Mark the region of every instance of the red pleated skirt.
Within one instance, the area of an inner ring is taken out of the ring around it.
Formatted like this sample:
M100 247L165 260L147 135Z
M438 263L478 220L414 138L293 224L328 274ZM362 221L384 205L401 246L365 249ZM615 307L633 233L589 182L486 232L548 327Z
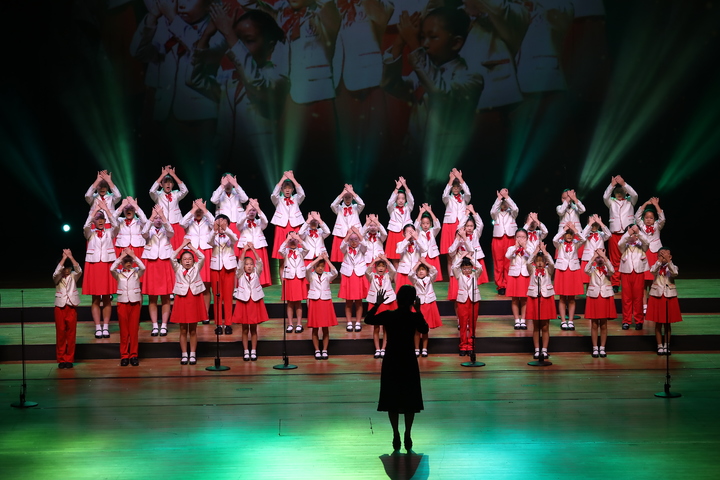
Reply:
M246 301L236 300L235 306L232 317L232 323L237 324L259 324L269 320L269 318L263 298L257 301L250 300Z
M448 285L448 289L447 300L449 300L453 301L457 299L458 289L458 284L457 280L455 276L450 276L449 278Z
M117 282L110 272L111 262L85 262L83 269L84 273L82 291L82 295L111 295L117 293Z
M281 296L281 300L294 302L295 301L301 301L307 299L307 289L305 285L305 278L294 277L293 279L282 279L283 283Z
M442 323L437 304L434 301L429 303L421 304L421 311L430 329L441 327Z
M479 263L482 267L482 272L480 276L478 278L478 285L481 285L489 282L489 277L487 271L487 269L485 263L484 258L483 258L479 260Z
M333 235L332 246L331 248L330 259L333 262L343 262L344 257L340 249L340 246L344 238L337 236Z
M177 250L182 244L185 236L185 229L178 223L171 224L175 235L169 239L172 246L173 250Z
M557 311L554 297L540 297L540 310L538 315L538 297L527 297L526 318L529 320L551 320L557 318Z
M384 311L395 310L397 309L397 303L395 299L394 301L393 301L389 303L384 303L379 306L377 311L376 314L380 313ZM372 309L373 308L375 304L373 303L368 303L368 310Z
M526 297L528 292L528 288L530 280L529 276L527 277L521 275L517 276L508 276L507 279L506 292L506 296L513 297Z
M239 238L240 238L240 232L237 226L236 222L231 222L228 224L228 228ZM237 257L241 254L241 250L238 246L238 242L236 242L234 248L235 256ZM206 263L210 263L209 260L209 256L208 258L208 262Z
M438 256L434 257L436 258L431 258L428 256L426 256L425 259L426 262L436 268L437 272L438 272L435 281L443 281L443 276L440 261L440 257Z
M580 269L573 271L568 268L565 270L555 270L554 285L555 293L558 295L568 296L581 295L584 293L583 282L583 277L588 277Z
M582 274L583 280L583 284L585 285L589 284L590 276L585 273L585 269L588 263L589 262L585 260L581 260L581 266L580 271L584 273Z
M658 254L652 252L648 249L645 253L649 267L652 267L656 263L658 258ZM654 281L654 276L649 269L644 273L644 280Z
M385 254L388 259L400 260L400 254L396 253L397 244L403 241L404 239L402 232L398 232L388 231L388 235L385 246Z
M168 295L172 293L175 281L175 274L172 268L170 259L157 259L153 260L149 259L141 259L146 267L146 271L143 277L142 288L142 293L149 295Z
M282 255L280 255L279 250L286 238L288 233L291 231L299 231L299 227L292 227L289 222L283 227L275 225L275 229L273 243L272 258L279 259L283 259Z
M266 287L272 284L269 261L267 250L267 247L263 247L259 248L255 248L257 253L263 263L263 267L262 271L260 275L260 282L262 287ZM254 259L252 251L248 250L245 255L246 258L249 257ZM238 268L241 269L245 268L242 259L239 261ZM209 261L205 263L209 264Z
M340 287L338 297L347 300L364 300L367 296L369 285L366 276L358 276L354 273L350 276L341 275Z
M133 251L136 257L141 259L143 251L144 251L144 247L135 247L131 246L127 247L119 247L115 246L116 255L119 259L120 258L124 249L128 248L132 251Z
M407 285L412 285L407 274L400 273L398 272L395 276L395 288L396 294L402 286Z
M332 299L325 300L319 299L308 299L308 319L307 323L308 327L313 328L329 327L337 325L338 323L333 304Z
M457 231L458 221L451 223L442 223L441 233L440 246L439 244L440 253L444 254L448 253L449 248L455 240Z
M617 313L615 304L615 300L613 296L607 298L600 296L596 297L598 298L588 297L586 299L584 318L589 319L614 319L617 317Z
M650 296L648 298L647 311L645 317L646 320L652 321L658 323L674 323L682 321L682 315L679 306L679 302L677 297L672 297L668 298L664 296L658 297Z
M203 254L205 256L205 260L200 271L200 276L202 281L206 283L211 281L211 272L210 267L211 261L210 261L212 254L212 248L208 249L202 249L200 250Z
M208 317L204 300L202 293L195 295L188 289L188 294L184 296L176 295L174 301L170 318L170 322L175 323L196 323L204 320Z

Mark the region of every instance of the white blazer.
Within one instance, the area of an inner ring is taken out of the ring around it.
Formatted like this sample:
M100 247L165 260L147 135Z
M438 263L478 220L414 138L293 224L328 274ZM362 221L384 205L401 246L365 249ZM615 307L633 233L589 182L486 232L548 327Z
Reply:
M540 242L546 238L548 234L548 230L546 226L541 222L539 226L536 230L530 230L530 225L526 224L522 228L527 231L528 239L526 249L531 252L535 251Z
M351 276L354 272L356 276L363 276L366 270L367 264L365 260L365 256L367 249L364 243L360 243L354 253L351 252L349 244L344 240L340 244L340 249L343 254L343 261L341 265L340 273L345 276Z
M73 270L67 277L63 278L62 273L63 265L58 264L53 274L53 281L55 285L55 295L54 306L59 307L71 306L74 307L79 306L80 300L77 286L77 282L82 274L82 270L79 264L73 266Z
M144 247L146 241L142 234L143 227L148 220L144 212L140 209L136 212L136 216L128 223L126 219L120 216L123 210L119 209L114 212L114 216L118 217L118 223L119 229L115 241L115 246L118 247L123 248L131 246L134 247Z
M262 262L260 259L256 259L255 268L251 274L246 274L243 268L237 268L236 273L237 280L235 289L233 295L235 299L245 302L251 300L255 303L264 298L264 292L260 280L260 276L264 267Z
M666 298L677 297L677 292L675 282L675 278L678 274L678 267L671 262L667 263L663 272L663 266L659 260L651 267L651 272L655 277L650 289L650 295L656 297L666 296Z
M143 259L157 260L158 259L171 259L173 252L172 244L170 240L174 235L174 231L171 225L168 223L163 224L159 229L153 226L152 222L148 222L144 225L142 233L146 240L146 244L142 256Z
M493 221L493 237L514 236L517 228L516 218L519 212L518 207L512 199L508 197L506 201L508 209L504 211L500 210L501 200L497 197L490 211L490 214Z
M581 244L585 242L578 240L578 236L574 236L571 242L571 247L569 252L563 239L565 232L560 230L553 239L553 244L555 245L557 257L555 261L555 268L562 271L569 269L573 271L579 270L581 266L580 260L578 256L578 249Z
M278 251L285 259L283 263L284 267L281 277L285 279L301 278L305 278L305 266L304 259L307 252L304 246L300 246L294 249L288 247L287 240L279 247Z
M244 211L241 211L238 217L237 227L240 233L240 237L237 245L241 248L246 246L248 242L252 242L255 249L260 248L267 247L268 244L263 232L268 225L268 220L264 213L260 212L257 214L254 220L248 219Z
M415 228L418 233L418 243L422 243L422 249L421 256L423 257L436 258L440 254L436 239L437 234L441 231L441 226L439 220L435 220L429 231L423 231L419 222L415 221Z
M222 269L226 269L231 270L237 268L237 257L235 254L234 247L237 243L238 239L233 231L227 228L223 235L212 230L206 242L212 247L212 254L211 258L210 269L218 271Z
M118 285L117 294L117 303L129 303L142 302L142 296L140 279L145 271L145 267L139 258L135 260L136 266L126 272L121 266L122 258L117 258L110 268L112 276L116 279Z
M642 273L648 271L649 267L645 253L648 248L648 244L647 237L641 232L636 243L629 244L630 236L627 232L619 239L618 246L622 255L619 268L620 273Z
M356 201L349 206L346 206L341 196L339 196L331 203L331 209L337 216L336 222L332 231L333 235L345 238L350 227L354 226L359 229L363 227L358 214L363 210L365 205L362 199L356 195L354 199Z
M273 225L284 227L289 223L291 227L297 227L303 223L304 219L299 207L305 198L304 190L298 185L295 187L297 192L287 199L281 194L279 183L275 187L271 195L271 200L276 209L271 221Z
M532 251L528 249L526 243L526 247L520 249L513 245L507 249L505 256L510 260L510 264L508 272L508 275L514 277L520 277L518 276L528 277L529 273L527 269L527 261L529 258Z
M166 218L167 218L170 224L176 224L180 223L182 216L179 206L179 201L188 194L188 190L184 183L180 183L178 186L179 190L174 190L169 194L165 194L159 183L154 182L149 192L150 197L156 204L160 205Z
M417 241L405 239L397 243L396 249L396 253L400 255L400 258L397 269L398 272L406 275L409 274L413 266L418 263L422 253L426 252L425 248L421 242Z
M594 262L589 262L585 268L585 273L589 275L589 281L587 289L586 296L592 298L597 298L600 296L604 298L614 297L614 292L612 286L611 278L614 273L614 269L611 263L604 264L606 271L605 273L601 272L597 267Z
M87 243L85 261L90 263L105 262L109 263L116 259L116 255L113 241L117 233L118 229L117 222L115 218L111 215L109 222L113 228L99 230L91 228L92 222L91 216L87 219L83 229Z
M309 283L308 295L308 299L317 300L332 300L332 294L329 286L337 276L339 272L329 263L330 271L325 272L321 275L313 271L313 268L306 267L306 277Z
M485 257L484 253L480 245L479 240L484 228L483 222L481 218L477 213L473 217L476 227L471 236L469 236L467 242L472 248L468 251L474 251L476 261ZM466 216L461 221L458 225L457 230L458 231L464 228L464 225L470 217Z
M393 232L401 232L404 226L408 224L413 224L411 215L414 204L414 198L411 193L405 191L406 199L406 204L402 207L396 207L397 192L393 191L387 205L387 210L389 214L390 218L387 229Z
M368 293L366 299L368 302L373 304L377 302L377 292L381 289L385 291L385 297L384 304L389 304L396 300L396 294L393 287L393 282L395 278L396 271L391 262L388 264L386 272L382 275L375 274L373 265L369 265L365 271L365 275L369 284Z
M453 273L458 282L457 303L464 303L469 300L472 302L478 302L481 300L480 291L477 284L478 278L482 272L482 267L478 262L470 275L468 276L463 275L461 268L458 266L453 268Z
M384 243L387 238L387 231L382 225L378 225L378 230L375 234L371 234L364 226L361 230L363 237L363 244L366 246L365 259L366 264L369 264L380 255L385 254L384 247Z
M527 267L530 275L530 279L527 296L534 298L538 298L538 279L540 280L539 289L540 287L541 296L545 298L552 297L555 295L554 287L552 282L552 278L555 268L552 258L548 255L545 255L546 266L544 275L537 271L532 257L527 260Z
M612 194L614 188L612 184L609 184L603 195L604 202L609 209L609 228L612 233L623 233L627 227L635 222L634 211L634 206L638 199L638 193L627 183L623 186L629 198L621 200L616 200Z
M184 274L185 270L181 264L175 260L171 261L171 264L175 272L175 284L173 290L173 294L183 296L187 295L190 290L192 294L197 295L205 291L205 286L200 275L201 268L205 261L205 257L203 253L199 251L198 256L198 260L191 268L187 270L187 274Z
M604 225L598 232L592 232L592 228L591 225L586 225L581 234L581 237L585 239L585 244L582 256L582 260L586 261L590 261L598 248L605 248L605 243L611 236L610 232Z
M436 301L436 296L433 284L437 276L438 272L436 268L431 265L428 274L422 280L418 277L415 270L412 270L408 276L416 290L416 296L420 299L420 303L423 304L431 303Z
M185 238L189 238L194 248L205 250L210 249L211 245L207 241L209 236L213 230L214 218L208 211L198 223L191 211L184 216L180 223L185 230Z
M307 251L304 259L312 260L327 251L323 240L330 235L330 230L326 223L322 222L318 227L318 229L312 229L308 223L303 223L298 233L302 240L303 246Z
M471 195L469 188L465 182L460 184L461 189L461 193L454 197L451 192L452 186L446 183L442 196L442 201L445 203L446 207L445 213L443 219L443 223L453 223L464 217L466 208L470 201Z
M101 197L108 209L112 211L116 204L120 202L122 197L118 188L115 184L105 196ZM95 188L91 185L88 189L85 194L85 199L88 204L92 207L94 205L97 198L100 197Z
M579 215L584 213L587 210L579 199L577 203L570 201L565 201L560 205L556 207L556 212L559 218L559 224L558 231L565 231L567 223L572 223L578 233L582 228Z
M211 197L211 202L216 205L215 215L222 214L227 215L231 223L236 223L238 218L239 212L242 211L242 204L248 201L248 197L244 190L240 187L237 189L233 187L230 194L226 193L224 188L221 184L213 193Z
M642 216L643 212L638 209L635 216L636 224L645 234L649 242L649 250L655 254L663 246L660 237L660 230L665 226L666 219L663 211L659 212L656 220L653 225L649 227L645 225Z

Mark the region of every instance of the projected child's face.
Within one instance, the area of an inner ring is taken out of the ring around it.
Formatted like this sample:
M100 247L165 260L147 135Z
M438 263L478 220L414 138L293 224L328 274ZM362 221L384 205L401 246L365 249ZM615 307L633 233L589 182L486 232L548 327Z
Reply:
M208 13L208 6L210 2L209 0L177 0L177 11L179 16L185 21L190 24L195 23L203 19Z
M253 58L257 63L264 64L272 52L273 46L267 42L260 29L251 19L245 19L237 24L235 31L236 35L246 47Z
M456 57L460 46L462 46L463 41L452 35L446 28L443 20L434 16L430 16L423 21L421 33L422 46L424 47L431 61L436 65L442 65Z

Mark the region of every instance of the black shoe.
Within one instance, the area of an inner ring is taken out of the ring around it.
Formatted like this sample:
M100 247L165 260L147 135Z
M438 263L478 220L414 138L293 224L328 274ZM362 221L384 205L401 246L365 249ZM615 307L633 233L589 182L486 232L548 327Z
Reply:
M58 369L63 369L67 368L65 362L62 362L58 363Z
M411 450L413 445L412 438L406 433L404 436L404 445L406 450L409 451Z
M224 333L227 335L229 335L233 333L232 327L228 325L226 327L225 325Z
M65 368L70 369L74 368L74 367L73 363L69 362L65 362Z
M139 366L139 361L138 357L131 357L130 360L130 365L135 366Z
M103 338L102 331L103 330L96 330L95 333L95 337L96 339L100 339Z
M625 323L622 325L622 329L625 330L629 330L630 328L630 324Z
M217 326L215 329L215 334L217 335L221 335L223 334L223 330L222 326Z
M620 287L618 286L613 286L613 291L614 293L618 293L620 289Z
M202 324L205 325L209 324L210 322L209 318L208 320L206 320L202 321Z
M636 323L635 326L635 330L642 330L643 328L643 323Z
M399 435L393 437L392 446L393 446L393 450L397 451L398 450L401 448L401 441Z
M502 288L498 289L498 295L505 296L506 294L506 288Z
M123 358L122 360L121 358L120 366L125 367L129 365L129 359L127 358Z
M467 355L467 351L465 350L460 350L459 355L461 356L465 356Z

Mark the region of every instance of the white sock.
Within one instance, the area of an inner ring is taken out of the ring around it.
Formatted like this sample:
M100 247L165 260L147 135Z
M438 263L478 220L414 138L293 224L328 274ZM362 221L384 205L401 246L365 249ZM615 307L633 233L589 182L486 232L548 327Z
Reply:
M102 326L98 324L96 325L95 326L95 330L98 331L102 331Z
M103 330L109 330L109 324L104 324L103 326Z
M191 357L195 357L196 355L196 353L192 351L191 350L190 355Z
M161 328L163 328L167 329L167 323L163 322L161 325Z
M158 329L159 327L157 322L153 322L152 325L152 326L154 329Z

